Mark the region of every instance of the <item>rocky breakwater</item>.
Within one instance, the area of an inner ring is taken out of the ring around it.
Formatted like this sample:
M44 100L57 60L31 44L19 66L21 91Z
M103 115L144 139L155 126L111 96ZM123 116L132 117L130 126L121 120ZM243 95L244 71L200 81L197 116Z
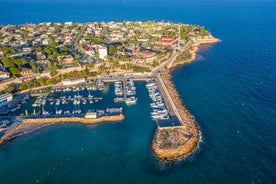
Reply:
M200 140L200 133L199 128L194 118L190 113L183 103L171 80L171 69L179 65L183 65L192 61L196 58L196 54L200 45L209 44L214 44L221 41L210 34L209 36L199 37L193 40L187 45L182 50L183 53L187 52L191 55L189 56L181 54L168 66L165 74L160 75L161 79L165 85L170 95L179 115L180 115L179 120L182 126L174 127L167 127L165 128L157 127L152 144L152 148L155 153L161 160L168 161L173 161L178 159L182 157L185 157L193 153L198 148Z
M98 118L89 118L71 117L52 118L37 118L29 119L27 118L22 120L22 124L40 124L59 123L76 123L91 124L95 124L105 122L118 122L123 120L124 119L124 115L122 114L114 116L105 116Z
M187 109L183 103L170 78L170 74L161 74L161 78L166 85L167 90L168 90L173 102L175 105L179 114L180 114L181 118L180 122L181 122L182 126L162 128L158 127L155 133L152 145L153 150L157 156L162 160L167 161L171 161L179 159L179 158L187 156L193 153L198 147L200 139L200 134L199 129L196 123L194 118Z
M163 161L173 161L186 156L190 155L198 146L198 134L194 134L194 132L191 132L187 130L184 126L181 126L177 127L170 127L162 128L158 127L156 131L155 136L153 142L153 149L156 155Z

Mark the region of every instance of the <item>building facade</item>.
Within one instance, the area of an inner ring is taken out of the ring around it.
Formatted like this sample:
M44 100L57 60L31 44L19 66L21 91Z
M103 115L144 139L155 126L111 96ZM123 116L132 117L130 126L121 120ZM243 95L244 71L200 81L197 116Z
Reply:
M107 52L107 47L105 46L100 46L99 49L99 58L105 60L107 59L108 51Z
M85 78L76 78L72 79L66 79L62 81L63 86L64 85L68 85L66 86L71 85L81 84L86 82Z
M0 107L4 106L5 105L9 102L12 101L13 98L12 94L7 94L9 93L1 95L0 96Z

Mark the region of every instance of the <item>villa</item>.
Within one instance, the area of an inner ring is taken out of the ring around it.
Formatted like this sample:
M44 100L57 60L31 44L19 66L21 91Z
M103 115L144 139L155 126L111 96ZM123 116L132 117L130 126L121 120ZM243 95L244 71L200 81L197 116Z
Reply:
M177 42L177 39L175 38L163 37L158 40L154 42L156 43L154 44L157 44L165 46L171 46Z

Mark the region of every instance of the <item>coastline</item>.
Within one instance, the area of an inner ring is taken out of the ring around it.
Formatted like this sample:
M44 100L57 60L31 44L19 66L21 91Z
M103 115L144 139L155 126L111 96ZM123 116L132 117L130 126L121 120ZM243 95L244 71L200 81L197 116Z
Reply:
M163 161L175 161L181 158L185 158L193 153L198 149L200 141L200 132L199 127L194 118L184 104L177 91L171 79L172 74L172 70L177 67L191 62L196 59L196 55L200 46L204 44L214 44L219 42L219 40L211 36L206 39L200 39L196 41L191 44L192 49L190 50L191 58L177 63L172 63L172 65L166 69L166 73L161 75L161 79L166 85L166 87L170 94L173 98L173 102L178 110L177 110L181 117L182 122L182 126L175 127L163 128L157 127L154 136L152 143L152 148L157 157ZM172 135L178 138L171 142L167 139L172 139ZM165 148L164 147L165 143L171 145Z
M170 97L173 103L177 110L178 118L182 126L175 127L171 127L163 128L157 127L152 142L152 148L157 157L161 160L168 161L174 161L187 156L193 153L198 149L200 141L200 133L199 128L194 118L184 104L177 91L171 79L173 69L177 67L191 62L196 59L196 55L200 46L204 44L214 44L220 41L212 36L205 36L195 40L187 44L182 50L183 51L189 49L191 56L189 59L185 59L182 61L175 63L177 53L164 64L164 66L166 65L164 74L158 74L159 78L162 82L167 90ZM101 118L93 119L80 118L76 117L58 118L45 118L27 119L23 119L21 124L13 131L8 134L5 138L0 140L0 145L11 139L15 136L23 132L27 129L34 129L38 126L42 126L46 124L74 123L91 124L96 124L106 122L115 122L122 121L125 117L122 115L116 117L106 116ZM162 131L170 132L172 130L179 133L183 135L181 136L175 135L174 142L174 146L169 147L165 148L161 146L162 142L158 142Z
M190 50L191 58L186 60L180 61L181 62L173 63L171 66L170 65L168 69L171 70L178 66L179 66L192 62L196 59L196 55L200 47L200 46L205 45L212 45L217 43L221 41L220 40L212 36L207 36L209 37L205 37L202 39L198 39L194 41L193 42L191 46L189 46L193 48Z

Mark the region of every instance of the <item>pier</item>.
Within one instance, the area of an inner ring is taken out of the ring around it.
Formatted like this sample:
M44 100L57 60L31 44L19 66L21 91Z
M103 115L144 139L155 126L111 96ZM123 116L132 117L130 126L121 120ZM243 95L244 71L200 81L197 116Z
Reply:
M184 123L181 116L180 115L174 102L171 96L171 95L168 90L160 74L158 74L157 77L158 85L161 93L165 102L166 106L169 110L169 112L171 117L170 122L165 122L165 125L162 126L162 121L158 121L157 124L160 127L164 127L177 126L184 125Z
M178 94L172 82L168 73L164 73L162 74L158 74L157 78L160 84L160 88L163 93L163 97L167 103L167 107L171 109L170 110L171 115L176 115L179 124L178 126L157 126L157 127L152 144L152 147L156 155L162 160L167 161L171 161L189 155L195 151L198 147L200 136L199 129L193 117L190 113L186 108Z

